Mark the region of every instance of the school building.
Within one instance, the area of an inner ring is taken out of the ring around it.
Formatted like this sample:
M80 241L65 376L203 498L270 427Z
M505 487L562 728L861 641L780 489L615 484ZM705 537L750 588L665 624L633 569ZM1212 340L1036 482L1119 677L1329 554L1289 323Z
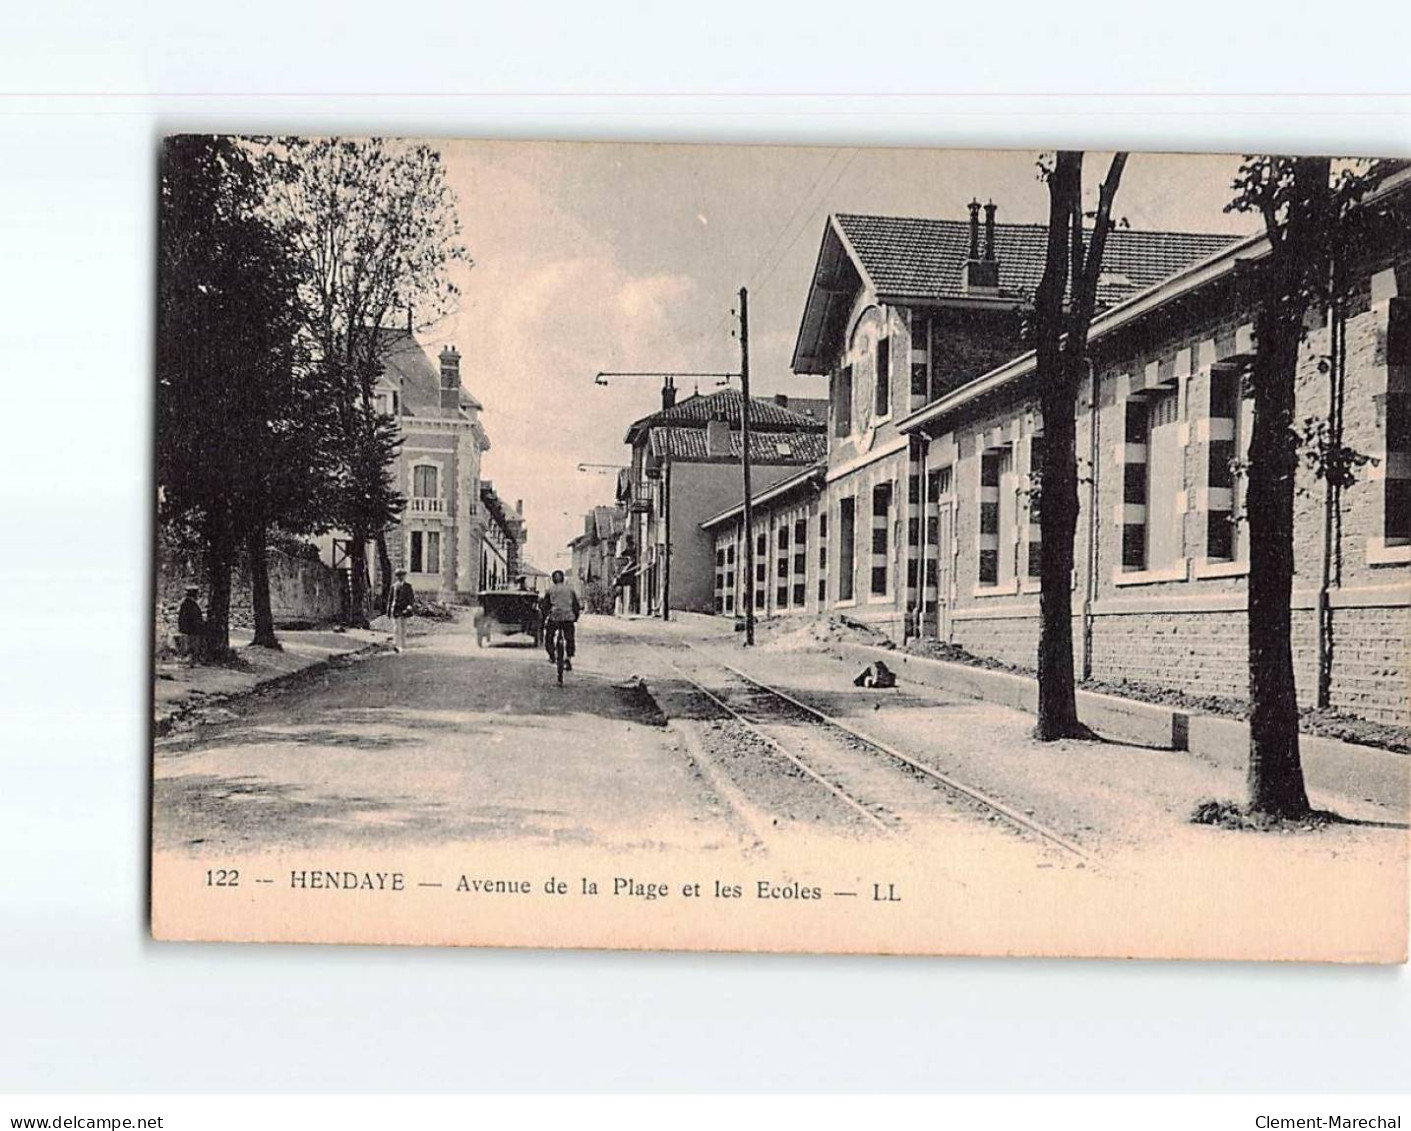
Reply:
M798 334L793 370L830 377L827 459L758 493L754 516L757 612L771 614L838 612L868 623L899 641L919 634L954 643L974 654L1032 666L1037 653L1040 544L1036 483L1044 436L1032 353L1022 352L1018 312L1043 271L1044 226L997 224L995 207L975 204L967 222L850 215L829 216ZM1241 463L1253 422L1242 379L1255 352L1253 312L1236 277L1269 252L1265 238L1118 229L1111 234L1090 341L1091 374L1077 406L1080 503L1073 584L1075 666L1085 677L1139 680L1197 694L1242 695L1246 684L1247 523L1243 520ZM1351 486L1331 488L1305 465L1297 481L1294 645L1300 701L1326 704L1365 717L1407 726L1411 588L1411 184L1405 171L1391 176L1361 204L1356 234L1342 252L1349 297L1312 318L1298 375L1298 422L1337 421L1345 445L1371 458ZM741 508L732 506L703 523L715 546L717 612L740 610Z

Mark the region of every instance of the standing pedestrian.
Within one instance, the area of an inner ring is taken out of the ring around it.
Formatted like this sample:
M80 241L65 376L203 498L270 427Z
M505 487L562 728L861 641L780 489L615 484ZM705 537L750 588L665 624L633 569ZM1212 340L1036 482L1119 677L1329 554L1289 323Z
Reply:
M399 653L404 651L406 644L407 622L412 613L415 597L413 588L406 580L406 570L398 569L395 574L396 580L390 595L388 611L394 622L394 648Z
M205 628L204 615L197 597L200 590L196 585L186 586L185 596L178 610L178 632L176 643L178 654L192 659L200 650L201 639Z

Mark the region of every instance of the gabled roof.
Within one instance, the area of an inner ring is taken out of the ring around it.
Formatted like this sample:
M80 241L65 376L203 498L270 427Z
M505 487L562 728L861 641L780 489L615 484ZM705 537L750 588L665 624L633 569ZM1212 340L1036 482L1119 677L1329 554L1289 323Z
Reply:
M440 367L426 352L411 333L404 329L387 329L382 332L387 341L383 373L400 386L401 415L416 417L440 417L448 415L441 409ZM482 405L462 387L460 391L460 404L462 408L482 409Z
M707 434L704 429L683 427L657 427L650 430L648 441L650 454L657 459L669 459L679 462L710 463L738 463L741 457L741 433L733 430L729 435L729 455L709 455L707 447ZM759 464L806 465L827 457L827 436L820 432L770 432L752 431L750 437L750 454L752 462Z
M1230 277L1238 269L1263 259L1270 251L1267 234L1260 233L1232 241L1210 258L1194 263L1141 292L1135 293L1096 315L1088 335L1090 346L1099 343L1107 336L1160 311L1163 307ZM1037 369L1037 357L1032 349L1000 365L902 418L897 424L898 431L909 434L931 427L957 410L1014 383L1029 378ZM1399 196L1411 198L1411 166L1397 162L1377 187L1364 198L1358 208L1367 208ZM1404 238L1407 226L1401 218L1394 229ZM1393 204L1391 214L1395 218L1397 205Z
M606 541L622 530L625 525L623 513L619 508L613 506L599 505L594 508L592 516L597 540Z
M1037 289L1045 262L1047 229L1043 224L995 224L995 257L999 265L999 290L995 292L967 293L963 273L969 254L969 225L967 221L839 213L828 217L791 365L796 373L818 373L828 366L826 342L840 331L858 288L866 282L883 302L926 304L956 302L1013 305ZM1221 234L1117 229L1109 234L1098 290L1099 305L1107 306L1123 300L1222 250L1241 237Z
M958 299L967 297L962 275L969 251L969 222L838 213L835 220L846 235L879 295L900 299ZM1232 235L1135 230L1118 227L1109 233L1098 290L1099 304L1107 305L1166 278L1190 264L1210 256L1240 238ZM1014 295L1031 294L1037 289L1046 260L1047 226L1040 224L995 224L995 257L999 264L1000 292Z
M711 419L724 418L732 429L739 429L742 424L744 398L738 389L726 388L710 394L695 394L669 408L637 420L630 426L625 439L626 444L634 444L647 430L663 425L687 428L704 429ZM826 427L826 415L820 419L781 405L769 398L752 397L749 418L751 428L760 432L824 431Z

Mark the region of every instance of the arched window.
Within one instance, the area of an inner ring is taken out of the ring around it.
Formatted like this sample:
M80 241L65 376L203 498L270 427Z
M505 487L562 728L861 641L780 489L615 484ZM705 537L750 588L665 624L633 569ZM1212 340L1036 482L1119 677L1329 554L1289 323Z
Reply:
M413 468L413 496L419 498L435 498L438 494L438 476L436 467L429 465L419 465Z

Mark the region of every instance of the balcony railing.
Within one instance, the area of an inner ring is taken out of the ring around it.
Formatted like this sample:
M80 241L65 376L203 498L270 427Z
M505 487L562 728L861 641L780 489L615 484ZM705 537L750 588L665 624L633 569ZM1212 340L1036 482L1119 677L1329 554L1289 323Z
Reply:
M408 513L415 515L444 515L446 508L444 499L429 497L413 497L409 500Z

